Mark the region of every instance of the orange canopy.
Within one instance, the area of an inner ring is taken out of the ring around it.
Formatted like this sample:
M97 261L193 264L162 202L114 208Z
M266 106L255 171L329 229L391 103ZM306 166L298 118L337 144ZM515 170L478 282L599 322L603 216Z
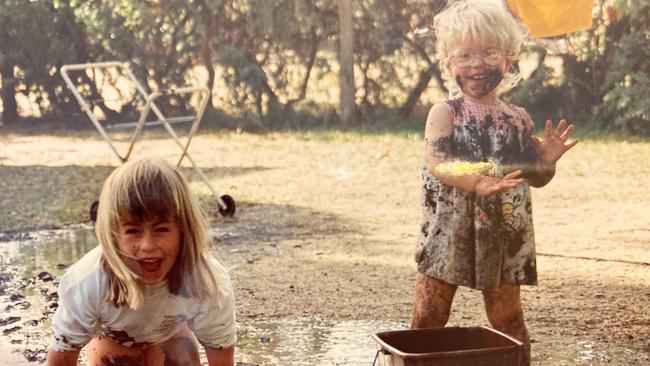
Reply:
M590 28L592 23L592 11L594 4L594 0L507 0L508 5L513 13L520 18L529 29L532 35L539 38L555 36L580 30Z

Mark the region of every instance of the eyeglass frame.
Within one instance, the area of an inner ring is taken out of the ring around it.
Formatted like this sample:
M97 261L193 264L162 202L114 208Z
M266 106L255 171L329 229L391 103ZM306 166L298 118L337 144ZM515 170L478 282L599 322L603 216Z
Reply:
M467 64L458 64L457 55L450 55L450 61L457 67L462 68L466 68L471 67L474 62L475 58L481 57L482 62L489 66L497 66L501 62L507 58L508 54L498 48L494 47L489 47L482 50L480 55L468 49L462 49L458 51L470 51L471 59L469 60ZM498 60L491 62L487 62L486 58L491 56L485 55L486 51L497 51Z

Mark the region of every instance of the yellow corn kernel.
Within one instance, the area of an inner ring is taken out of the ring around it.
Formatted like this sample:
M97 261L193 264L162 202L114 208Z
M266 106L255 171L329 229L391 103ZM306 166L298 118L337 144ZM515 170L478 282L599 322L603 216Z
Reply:
M478 174L483 175L491 175L496 173L497 169L497 165L494 161L480 162L456 161L452 161L450 162L445 162L441 163L436 166L436 171L441 174L452 175L457 176Z

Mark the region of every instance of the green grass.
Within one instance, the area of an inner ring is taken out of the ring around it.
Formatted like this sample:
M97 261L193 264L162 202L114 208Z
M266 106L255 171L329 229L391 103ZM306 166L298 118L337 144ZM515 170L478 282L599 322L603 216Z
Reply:
M404 118L394 115L388 115L371 121L367 121L351 126L344 126L337 124L325 124L294 128L269 128L260 134L283 136L290 135L298 139L313 139L325 141L344 141L357 140L361 138L385 138L389 136L396 138L416 139L423 137L425 116ZM21 135L39 135L81 137L100 137L91 122L84 125L67 126L63 121L58 122L38 121L31 119L24 123L0 128L3 133L11 133ZM607 141L646 142L650 141L650 137L633 135L620 131L604 131L579 123L573 136L582 140ZM217 127L216 122L204 120L197 134L228 135L235 132L238 128L227 128ZM148 136L166 136L166 132L161 129L147 130ZM543 124L537 123L536 135L543 136Z

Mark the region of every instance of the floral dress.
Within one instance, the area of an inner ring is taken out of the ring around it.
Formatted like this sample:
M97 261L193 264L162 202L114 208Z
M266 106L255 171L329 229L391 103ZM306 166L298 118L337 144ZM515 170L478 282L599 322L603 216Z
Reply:
M423 217L416 256L419 272L450 283L482 290L494 289L502 283L533 285L537 282L535 251L530 188L526 182L506 192L482 197L445 184L423 167L423 184L421 198ZM532 121L526 112L521 108L501 102L497 105L482 104L465 97L446 101L453 124L450 147L445 153L455 160L474 162L494 162L499 169L494 176L504 176L507 167L534 166L537 156L531 137L533 130Z

